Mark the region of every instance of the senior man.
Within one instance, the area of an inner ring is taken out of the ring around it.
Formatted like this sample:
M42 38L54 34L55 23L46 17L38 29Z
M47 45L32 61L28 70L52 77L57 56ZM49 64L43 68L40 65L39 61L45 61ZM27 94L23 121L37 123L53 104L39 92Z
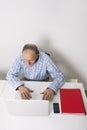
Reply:
M46 53L39 51L37 46L34 44L27 44L23 46L22 53L17 57L14 63L11 67L7 73L7 79L16 90L19 90L21 95L22 99L28 99L32 98L31 93L34 92L34 91L30 89L25 86L24 81L20 80L19 76L21 71L22 71L25 80L34 81L46 81L48 79L49 75L52 77L52 83L48 86L44 92L42 92L44 101L45 100L52 100L54 96L60 87L62 87L64 83L64 76L63 74L57 66L56 68L56 66L50 57Z

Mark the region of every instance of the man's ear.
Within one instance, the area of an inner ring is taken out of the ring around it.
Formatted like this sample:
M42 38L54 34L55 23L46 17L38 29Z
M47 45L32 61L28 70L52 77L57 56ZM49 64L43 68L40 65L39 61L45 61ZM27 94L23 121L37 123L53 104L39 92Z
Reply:
M35 62L37 62L39 58L39 54L37 54L37 58Z

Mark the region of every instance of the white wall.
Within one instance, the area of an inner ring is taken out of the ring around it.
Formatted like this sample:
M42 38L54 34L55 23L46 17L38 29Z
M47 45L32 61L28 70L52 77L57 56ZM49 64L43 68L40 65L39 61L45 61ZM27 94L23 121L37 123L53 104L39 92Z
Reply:
M86 48L87 38L87 0L0 0L0 74L0 79L3 79L5 76L7 71L19 52L20 52L24 44L31 42L33 42L37 44L40 49L47 51L52 54L51 55L55 63L61 68L64 73L66 80L69 80L69 78L78 78L80 82L83 82L86 90L87 88L87 62L86 58L87 54Z

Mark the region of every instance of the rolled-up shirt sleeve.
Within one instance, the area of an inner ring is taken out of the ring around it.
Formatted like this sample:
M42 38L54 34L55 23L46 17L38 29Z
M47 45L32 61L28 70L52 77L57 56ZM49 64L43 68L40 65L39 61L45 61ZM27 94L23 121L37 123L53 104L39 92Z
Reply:
M51 77L52 77L53 80L52 83L47 87L50 88L53 90L54 90L55 94L57 92L60 87L62 87L65 82L63 73L61 71L53 62L49 57L48 59L47 66L47 70Z
M7 74L6 78L11 85L16 89L20 86L25 84L24 83L23 81L20 81L19 76L18 78L20 71L21 67L20 69L20 57L18 57L15 61L14 63L7 73Z

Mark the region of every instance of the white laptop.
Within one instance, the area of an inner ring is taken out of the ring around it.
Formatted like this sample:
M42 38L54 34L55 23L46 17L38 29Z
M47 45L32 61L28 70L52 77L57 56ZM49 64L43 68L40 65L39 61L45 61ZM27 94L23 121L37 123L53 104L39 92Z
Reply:
M49 101L47 100L42 100L42 97L40 93L40 95L38 94L34 94L32 95L32 99L28 100L24 100L20 98L20 95L18 91L15 96L15 99L7 99L5 100L6 106L8 110L8 111L11 115L26 116L48 116L49 114Z
M49 101L45 100L19 100L11 99L13 100L10 99L8 100L6 100L6 105L9 113L13 115L17 115L20 116L18 115L23 116L48 116L49 114Z

